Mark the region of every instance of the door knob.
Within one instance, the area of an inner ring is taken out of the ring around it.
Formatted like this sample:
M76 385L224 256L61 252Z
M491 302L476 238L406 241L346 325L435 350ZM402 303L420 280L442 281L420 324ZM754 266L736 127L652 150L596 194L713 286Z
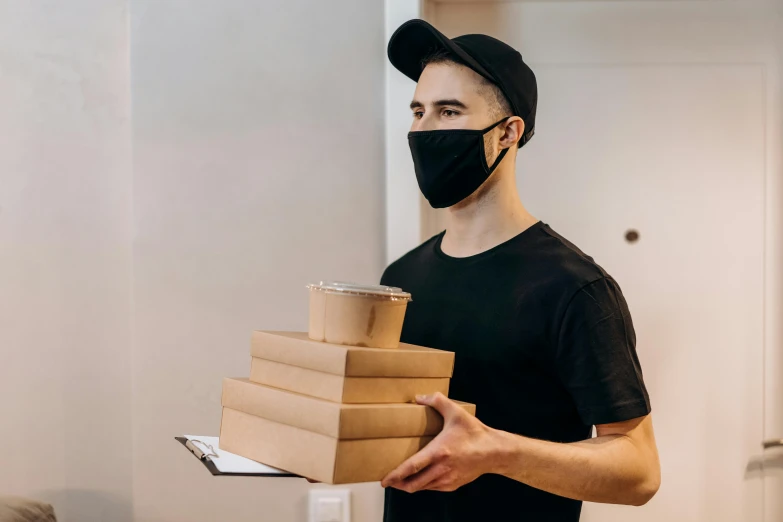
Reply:
M764 450L769 449L777 447L783 447L783 439L770 439L765 441L762 443Z

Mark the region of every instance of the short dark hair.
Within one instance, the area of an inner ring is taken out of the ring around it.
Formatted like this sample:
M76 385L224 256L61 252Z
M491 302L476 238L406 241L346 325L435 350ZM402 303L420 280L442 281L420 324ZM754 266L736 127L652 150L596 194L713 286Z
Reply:
M509 101L496 84L479 75L481 79L481 84L480 93L488 101L493 118L497 120L505 116L510 116L514 115ZM421 69L423 70L428 65L441 63L463 65L453 53L447 50L441 48L428 53L421 61Z

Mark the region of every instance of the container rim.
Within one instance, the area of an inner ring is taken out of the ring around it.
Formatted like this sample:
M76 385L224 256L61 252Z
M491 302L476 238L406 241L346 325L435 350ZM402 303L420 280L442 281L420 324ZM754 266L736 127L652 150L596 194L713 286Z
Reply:
M317 291L334 294L365 296L381 298L391 300L411 301L411 294L403 291L401 288L382 285L364 285L355 283L336 281L318 281L320 282L307 284L306 288L312 291Z

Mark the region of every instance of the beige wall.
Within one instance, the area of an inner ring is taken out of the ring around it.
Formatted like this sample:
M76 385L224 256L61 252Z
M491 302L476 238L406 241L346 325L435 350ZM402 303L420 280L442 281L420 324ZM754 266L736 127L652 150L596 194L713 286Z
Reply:
M0 494L23 494L53 502L61 521L131 521L130 328L130 140L127 52L127 8L123 0L70 0L66 3L0 0L0 361Z
M383 2L75 0L65 3L0 0L0 406L0 494L22 494L53 502L61 520L76 522L259 520L305 521L308 484L302 480L213 478L172 439L186 432L218 434L221 377L248 374L249 335L253 328L304 329L307 316L305 282L323 277L372 282L380 276L384 261L383 196ZM354 486L354 521L379 520L383 493L378 484Z
M383 265L383 6L381 2L254 1L211 2L136 0L132 4L132 66L135 240L134 245L134 499L138 521L305 521L308 484L304 480L211 478L171 437L187 432L218 434L219 411L221 377L249 375L249 335L254 328L305 329L307 310L305 283L323 277L373 282L379 278ZM355 486L354 521L375 521L381 518L381 488L377 485Z

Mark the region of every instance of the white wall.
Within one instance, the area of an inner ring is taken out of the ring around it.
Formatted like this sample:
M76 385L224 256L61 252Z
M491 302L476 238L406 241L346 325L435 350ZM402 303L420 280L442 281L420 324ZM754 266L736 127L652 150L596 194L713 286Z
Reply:
M421 242L422 219L428 214L421 212L421 206L417 204L422 199L413 170L413 165L407 140L407 134L411 124L411 114L407 108L413 97L416 84L396 70L387 59L385 68L386 96L385 105L386 167L386 194L386 260L389 264ZM384 0L385 14L385 42L387 42L398 27L409 19L422 17L423 9L429 5L419 0Z
M217 434L221 378L248 374L250 332L253 328L303 329L307 317L305 282L323 277L376 282L384 265L383 130L383 6L381 2L243 1L72 0L67 2L0 0L0 442L0 494L22 494L54 503L59 520L77 522L261 520L305 521L308 484L300 479L214 479L172 439L186 432ZM375 484L354 486L354 521L380 520L383 491Z
M0 361L0 494L28 495L53 503L60 521L129 521L131 517L130 332L130 166L126 4L125 0L70 0L66 2L35 2L0 0Z
M305 520L307 483L300 479L238 479L210 477L172 438L186 432L217 434L221 378L249 373L249 335L254 328L305 329L307 312L305 284L312 279L333 278L372 282L378 279L384 264L383 189L384 40L382 2L254 1L132 1L132 68L135 238L134 245L134 496L137 521L267 520L284 522ZM375 521L381 519L382 489L376 484L355 486L354 521Z

